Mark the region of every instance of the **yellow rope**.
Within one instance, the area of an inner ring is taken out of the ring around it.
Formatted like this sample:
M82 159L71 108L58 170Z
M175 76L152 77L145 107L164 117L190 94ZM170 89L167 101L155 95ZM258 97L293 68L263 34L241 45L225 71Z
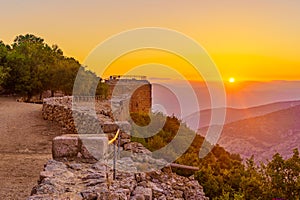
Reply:
M110 140L109 140L108 144L112 144L118 137L119 133L120 130L118 129L116 134L114 138Z

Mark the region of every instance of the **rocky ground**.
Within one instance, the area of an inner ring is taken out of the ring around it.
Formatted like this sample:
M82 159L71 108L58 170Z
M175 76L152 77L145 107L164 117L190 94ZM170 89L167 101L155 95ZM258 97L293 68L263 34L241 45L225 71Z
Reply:
M20 103L16 102L15 98L7 97L0 97L0 157L0 199L26 199L30 194L32 188L36 183L39 178L39 172L42 171L44 165L51 157L51 146L53 137L63 134L63 132L59 125L55 123L43 120L41 114L42 105L38 104L34 104Z
M134 173L117 171L115 180L114 181L111 168L104 163L98 162L94 164L71 162L66 161L62 162L51 160L46 165L44 171L41 171L39 185L33 188L32 195L29 200L51 199L106 200L150 200L154 199L159 200L179 200L183 199L190 200L207 200L200 185L193 177L187 178L174 174L169 167L165 168L162 170L157 170L145 173L144 172ZM123 163L123 167L127 163Z

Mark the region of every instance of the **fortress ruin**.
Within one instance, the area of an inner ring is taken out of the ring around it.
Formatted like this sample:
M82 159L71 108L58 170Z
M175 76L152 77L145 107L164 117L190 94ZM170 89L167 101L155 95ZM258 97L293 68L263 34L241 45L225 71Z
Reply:
M145 76L135 76L127 75L125 76L116 75L112 76L105 81L109 88L109 97L114 102L118 101L124 104L128 104L129 110L131 112L137 112L148 113L151 111L152 99L152 87L150 83Z
M44 99L42 114L45 119L57 122L72 134L63 135L54 138L52 148L52 156L54 160L48 161L40 175L39 183L32 190L29 200L44 199L137 199L166 199L170 197L179 199L206 200L203 189L195 179L183 177L174 174L169 166L160 171L167 164L166 160L153 158L151 152L139 143L131 141L130 136L131 125L127 122L128 114L132 112L147 113L151 110L151 84L143 77L130 76L125 77L111 76L106 82L109 86L110 99L106 100L97 100L93 97L75 97L69 96ZM113 147L118 145L121 149L115 164L117 169L117 179L113 178L115 173L111 166L113 165L111 155ZM120 136L114 145L109 145L108 141L114 136L119 128Z

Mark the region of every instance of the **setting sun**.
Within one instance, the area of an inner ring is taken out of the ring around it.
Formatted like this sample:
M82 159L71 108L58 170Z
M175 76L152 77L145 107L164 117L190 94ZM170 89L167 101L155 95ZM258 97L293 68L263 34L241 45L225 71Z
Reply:
M229 78L229 82L232 83L236 82L235 81L235 79L236 78L233 77Z

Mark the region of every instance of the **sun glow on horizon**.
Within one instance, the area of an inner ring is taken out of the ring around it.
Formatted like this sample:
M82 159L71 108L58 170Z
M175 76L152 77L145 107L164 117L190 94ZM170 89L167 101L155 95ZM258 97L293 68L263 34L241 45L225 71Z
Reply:
M149 1L143 0L130 3L116 3L112 1L97 1L87 4L83 1L72 1L71 8L68 2L60 1L60 6L57 6L57 1L44 1L38 4L33 0L29 0L22 4L22 9L15 9L15 1L7 1L1 4L0 21L7 27L2 30L0 40L7 44L12 44L15 37L21 34L31 33L44 39L48 45L57 44L63 51L66 56L75 58L82 64L96 47L112 37L122 32L138 28L149 27L166 28L183 34L192 39L204 48L218 68L223 78L222 82L236 85L246 80L255 81L290 80L299 80L300 74L300 60L299 56L300 48L300 22L299 1L274 1L269 0L253 3L249 1L233 1L228 7L226 3L216 3L212 1L192 1L188 3L181 1ZM162 60L162 64L174 66L182 71L188 79L198 79L198 75L194 75L193 71L186 70L186 64L180 66L184 61L176 62L171 55L149 53L135 53L137 59L142 60L141 56L146 57L144 62L140 61L139 63L129 60L135 56L130 54L128 58L123 59L111 74L119 74L126 67L135 64L144 64L148 61L157 62ZM151 76L165 76L164 71L156 70L148 71ZM229 77L237 75L235 82L229 82ZM78 8L82 9L83 15L78 15ZM107 49L108 56L110 51L114 53L115 49ZM80 29L89 31L78 31L78 24L80 24ZM195 52L190 52L190 56L196 56ZM60 29L60 35L55 31ZM16 17L7 17L9 14ZM53 11L58 14L53 16ZM50 25L55 24L55 29ZM186 44L180 44L183 48ZM153 16L154 12L159 14Z
M234 83L235 82L235 78L234 77L230 77L228 81L231 83Z

